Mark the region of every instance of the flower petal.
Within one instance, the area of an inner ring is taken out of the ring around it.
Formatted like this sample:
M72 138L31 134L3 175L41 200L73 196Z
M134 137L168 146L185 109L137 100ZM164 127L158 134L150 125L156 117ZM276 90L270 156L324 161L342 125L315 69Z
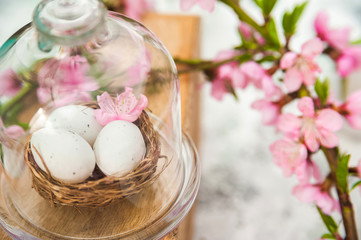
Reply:
M224 84L224 80L220 78L217 78L212 81L211 92L211 96L212 96L216 99L220 101L223 99L223 95L227 93L228 93L227 89L226 89Z
M99 106L102 111L110 113L116 114L116 108L115 104L113 100L109 94L108 92L104 92L102 95L98 95L97 97L97 101Z
M286 114L282 114L279 119L277 125L278 129L282 131L283 132L289 133L294 132L299 132L300 127L301 129L301 124L302 122L300 118L294 115L289 113L284 113Z
M357 129L361 129L361 115L351 114L345 117L351 127Z
M343 125L343 119L341 115L337 112L331 109L325 109L318 112L318 116L316 118L316 124L318 128L323 128L333 132L341 129Z
M302 45L301 54L303 56L310 60L321 54L324 48L323 42L318 38L314 38L306 42Z
M266 98L270 99L275 100L275 101L280 100L283 95L283 93L280 87L276 86L272 80L272 79L270 76L266 75L265 76L262 80L262 88L265 94Z
M322 129L319 131L321 136L320 136L319 140L320 140L321 145L327 148L333 148L337 146L339 142L338 139L338 137L333 133L327 130Z
M337 59L337 71L340 75L340 76L344 78L348 76L350 74L356 69L357 65L356 61L353 57L345 55L343 55Z
M299 100L298 105L299 110L302 112L303 116L308 117L313 117L314 115L314 104L312 98L308 97L304 97Z
M293 188L292 193L294 195L301 201L304 202L311 202L315 201L315 197L319 192L319 188L313 185L309 184L306 184L302 185L298 185Z
M15 125L12 125L5 129L5 134L9 137L13 139L17 139L18 138L24 134L25 134L25 132L23 128L19 126Z
M361 114L361 90L359 90L351 94L347 99L347 101L345 105L345 109L353 114Z
M239 27L238 26L239 31L246 40L250 39L251 37L251 28L248 24L244 22L240 22Z
M329 30L328 27L328 21L329 21L327 13L323 11L320 11L317 15L314 22L314 26L318 36L322 39L325 40L325 36Z
M325 214L330 215L332 214L335 209L336 211L336 207L335 200L326 192L320 192L320 193L316 195L316 202L317 206L319 206Z
M296 53L292 52L288 52L281 58L280 65L281 69L287 69L294 65L295 62L297 58L298 57Z
M265 125L272 125L276 124L280 113L279 107L271 102L263 99L255 101L252 105L252 108L259 110L262 114L262 123Z
M263 78L266 74L264 69L257 63L253 61L249 61L241 65L241 68L240 66L241 71L245 76L248 80L248 81L252 81L256 88L262 89L262 80Z
M311 152L314 152L318 150L319 148L319 144L317 138L317 132L316 130L306 129L304 132L304 140L307 147Z
M302 73L295 68L289 68L286 72L284 79L284 82L286 87L289 92L294 92L298 90L301 86L303 77L302 78Z

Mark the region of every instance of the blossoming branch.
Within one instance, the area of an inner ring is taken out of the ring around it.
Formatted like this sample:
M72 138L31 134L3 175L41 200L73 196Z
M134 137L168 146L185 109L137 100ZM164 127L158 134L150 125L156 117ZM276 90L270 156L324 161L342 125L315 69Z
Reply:
M180 73L196 70L203 71L212 85L211 94L214 98L221 100L225 94L232 94L237 97L237 89L244 89L251 85L264 93L264 98L256 101L252 104L253 108L261 112L263 124L273 126L283 134L282 138L271 144L270 149L273 155L273 162L281 168L286 177L296 175L298 183L293 190L293 194L302 202L314 202L328 230L321 238L326 239L342 239L353 240L358 239L354 211L349 193L361 183L359 180L354 186L350 186L349 178L361 178L361 160L357 167L350 167L348 163L351 156L342 152L336 133L342 128L345 118L350 126L357 129L361 129L361 90L355 92L343 102L336 99L330 89L328 80L320 78L321 70L316 58L321 55L327 55L333 60L340 78L345 78L361 67L361 46L350 44L350 28L333 29L329 27L329 17L326 12L320 12L313 23L317 35L303 44L300 52L296 52L288 47L297 29L297 24L308 2L295 6L293 10L285 12L282 19L283 32L277 29L272 13L277 0L253 0L262 11L263 20L261 24L249 16L238 1L226 0L218 0L233 10L240 20L238 30L241 37L240 44L232 49L221 51L213 61L208 61L196 59L175 59L180 64L185 65L186 69ZM181 5L184 10L188 10L192 6L197 4L205 10L212 11L217 1L211 0L181 0ZM322 176L313 155L319 151L323 151L329 166L329 174ZM330 216L335 211L341 214L346 235L342 238L335 220ZM288 113L285 108L290 102L297 102L299 115ZM332 193L336 190L337 196ZM284 43L279 39L285 39Z

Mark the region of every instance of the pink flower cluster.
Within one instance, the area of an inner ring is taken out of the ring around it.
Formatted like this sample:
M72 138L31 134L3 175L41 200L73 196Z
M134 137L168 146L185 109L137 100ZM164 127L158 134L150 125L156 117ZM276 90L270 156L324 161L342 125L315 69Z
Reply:
M322 53L323 49L323 44L321 40L317 38L304 42L300 55L293 52L287 52L282 58L280 64L281 69L285 70L284 82L286 87L289 92L293 92L298 90L301 86L303 84L307 86L311 86L314 85L316 78L316 73L320 72L320 69L316 62L314 61L316 57Z
M15 71L11 69L6 69L8 70L3 71L0 76L0 97L4 96L11 97L12 97L18 93L22 86L22 83L19 78Z
M97 96L98 106L99 104L100 109L95 110L95 117L98 122L103 126L113 121L118 120L123 120L133 122L138 119L142 112L148 104L147 96L141 95L138 102L132 91L132 88L126 88L125 91L114 99L106 92L99 96Z
M339 56L337 58L337 71L342 77L346 77L361 67L361 46L353 46L349 44L350 32L350 28L333 29L329 27L329 18L326 12L320 12L317 16L314 23L315 29L318 35L322 40L326 42L333 48L339 52Z
M315 202L326 214L330 214L339 208L338 201L332 198L327 189L323 190L320 186L322 182L322 177L315 162L311 158L312 152L316 152L321 146L328 148L332 148L338 146L338 139L334 132L340 130L343 125L343 120L341 115L334 110L328 108L320 110L315 110L314 100L310 97L302 97L298 103L298 109L302 114L300 117L290 113L285 113L280 116L277 124L277 128L284 133L285 138L277 141L269 147L274 157L275 164L281 167L286 177L296 174L300 184L293 189L293 194L302 201L307 202ZM316 180L316 184L311 184L312 177Z
M90 92L96 90L99 86L95 80L87 75L89 68L89 64L86 58L79 56L72 56L61 60L55 59L47 60L38 73L38 79L39 87L37 91L38 98L41 103L46 103L51 100L56 106L60 106L77 101L90 101L91 97Z
M12 125L6 128L5 127L1 118L0 119L0 143L5 145L6 147L10 147L10 145L12 140L15 140L20 137L25 133L22 127L21 127L17 125Z

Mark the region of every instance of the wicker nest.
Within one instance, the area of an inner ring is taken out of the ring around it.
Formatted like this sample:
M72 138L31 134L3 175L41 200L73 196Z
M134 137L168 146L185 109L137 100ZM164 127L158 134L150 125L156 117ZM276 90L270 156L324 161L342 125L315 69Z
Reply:
M140 117L133 123L139 127L144 139L147 150L145 157L133 171L122 177L110 176L105 176L97 166L91 176L83 182L74 184L66 183L60 181L53 178L50 173L42 170L36 163L34 159L30 144L30 138L26 145L25 154L25 160L31 171L34 189L44 198L50 202L52 206L58 205L62 205L82 207L97 207L106 205L117 199L121 199L131 196L140 192L145 185L155 180L162 171L156 172L158 159L165 156L160 156L160 150L159 135L154 129L147 113L144 110Z

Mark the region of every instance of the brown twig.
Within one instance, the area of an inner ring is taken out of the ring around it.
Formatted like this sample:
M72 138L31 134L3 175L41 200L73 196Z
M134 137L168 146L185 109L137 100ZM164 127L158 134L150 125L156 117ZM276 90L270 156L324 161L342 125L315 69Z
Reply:
M338 148L334 148L330 149L326 148L321 148L324 153L330 166L332 178L336 183L336 187L342 214L343 222L346 234L345 240L358 240L357 229L354 214L353 206L350 200L350 197L347 191L345 192L342 190L338 182L336 174L338 165Z

